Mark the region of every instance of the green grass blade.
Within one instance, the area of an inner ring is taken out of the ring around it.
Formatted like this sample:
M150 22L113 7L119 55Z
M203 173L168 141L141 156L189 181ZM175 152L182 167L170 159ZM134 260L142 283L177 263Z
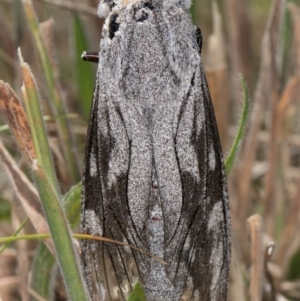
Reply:
M53 271L54 263L55 263L55 259L43 242L40 242L35 253L35 254L31 270L31 289L35 292L40 296L47 300L53 300L54 293L55 275ZM36 298L32 297L31 301L38 301Z
M11 207L8 201L4 200L1 196L0 199L0 221L8 221L10 220L11 212Z
M53 163L49 146L44 122L43 117L40 106L39 97L35 81L28 65L23 60L20 49L19 50L19 55L22 73L23 75L24 85L22 88L24 102L32 136L35 151L37 157L38 163L44 171L47 177L51 183L55 188L57 193L59 193L59 189L54 169Z
M21 231L28 221L30 219L26 218L16 231L11 235L13 236L17 236L20 231ZM8 242L4 244L0 249L0 255L8 246L9 248L10 243L11 242Z
M138 282L136 282L133 288L133 292L132 293L127 300L128 301L147 301L144 291L140 283Z
M52 239L54 243L57 257L62 273L70 300L75 301L89 301L88 295L79 266L79 260L73 245L71 234L64 213L60 204L60 198L56 190L50 182L42 170L38 166L33 172L33 176L42 201L46 218L47 219Z
M243 89L243 100L244 98L242 113L237 133L229 153L225 161L225 168L227 176L230 172L234 163L240 146L243 138L244 137L247 123L249 114L249 105L250 99L249 92L247 86L243 77L241 75L241 81Z
M80 174L74 152L73 151L74 147L72 144L73 136L70 130L67 118L63 117L67 115L67 113L62 100L59 89L59 84L56 79L52 67L50 58L47 52L40 32L38 20L37 20L32 4L31 0L22 0L25 12L30 29L33 36L33 40L35 44L39 54L41 61L46 80L51 101L50 103L54 114L56 118L57 128L61 146L67 163L67 167L69 170L70 177L76 182L78 182L80 178Z
M74 18L74 29L75 49L77 73L77 79L80 99L79 104L82 110L83 115L86 120L88 120L89 116L92 98L94 86L95 76L95 72L93 72L92 64L85 62L81 59L82 52L90 49L88 43L82 22L78 14L76 14Z
M190 8L190 11L192 18L194 24L196 24L196 6L197 0L194 0L194 2L193 0Z
M63 203L67 218L71 225L71 228L73 228L79 223L80 217L81 196L82 192L82 184L81 182L71 188L65 195L63 198Z

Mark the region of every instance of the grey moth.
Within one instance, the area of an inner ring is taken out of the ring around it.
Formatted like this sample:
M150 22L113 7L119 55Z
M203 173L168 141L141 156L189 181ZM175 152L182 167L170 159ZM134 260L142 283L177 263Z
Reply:
M148 301L208 300L213 301L226 300L230 257L230 223L227 186L219 138L211 100L200 56L202 40L201 31L193 25L189 12L190 0L101 0L98 11L99 16L106 17L103 28L99 54L90 57L92 61L99 61L87 138L83 184L83 194L81 224L81 232L110 238L142 249L164 260L163 264L148 256L130 248L111 243L87 240L82 242L81 258L84 272L92 301L127 300L137 280L142 284Z

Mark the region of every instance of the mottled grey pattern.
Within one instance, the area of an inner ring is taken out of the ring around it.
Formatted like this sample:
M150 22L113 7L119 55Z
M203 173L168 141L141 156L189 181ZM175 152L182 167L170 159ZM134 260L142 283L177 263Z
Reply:
M114 244L86 241L82 241L82 260L86 277L93 301L126 300L137 280L141 281L149 301L177 301L181 300L226 301L230 251L230 224L227 189L223 161L214 114L200 56L199 30L193 25L188 10L191 2L184 0L152 0L120 1L102 0L98 10L101 17L108 14L103 29L96 85L90 119L86 152L81 227L82 233L101 235L136 246L167 261L164 265L137 251Z

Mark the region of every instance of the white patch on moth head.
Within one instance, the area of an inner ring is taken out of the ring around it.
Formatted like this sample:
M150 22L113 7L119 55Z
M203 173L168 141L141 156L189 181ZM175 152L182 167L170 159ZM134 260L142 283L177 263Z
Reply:
M110 12L110 7L107 3L103 2L100 2L98 6L98 8L97 13L100 18L106 18Z
M209 164L210 170L214 170L216 165L216 161L215 152L212 144L210 145L209 156Z
M91 177L95 177L97 174L97 166L96 157L94 153L91 153L90 158L90 164L89 169L90 175Z

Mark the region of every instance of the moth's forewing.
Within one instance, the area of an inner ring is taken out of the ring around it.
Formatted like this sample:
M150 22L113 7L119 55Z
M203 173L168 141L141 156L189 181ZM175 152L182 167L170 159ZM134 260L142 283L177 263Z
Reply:
M158 1L152 0L123 3L113 7L105 22L100 48L98 72L88 133L83 184L84 188L83 194L81 232L112 238L148 251L166 261L164 265L137 251L114 244L86 241L82 245L82 260L85 274L93 300L126 300L135 282L140 280L145 290L148 301L207 300L226 300L230 247L230 226L227 189L221 149L211 101L199 53L199 31L192 23L184 1Z

